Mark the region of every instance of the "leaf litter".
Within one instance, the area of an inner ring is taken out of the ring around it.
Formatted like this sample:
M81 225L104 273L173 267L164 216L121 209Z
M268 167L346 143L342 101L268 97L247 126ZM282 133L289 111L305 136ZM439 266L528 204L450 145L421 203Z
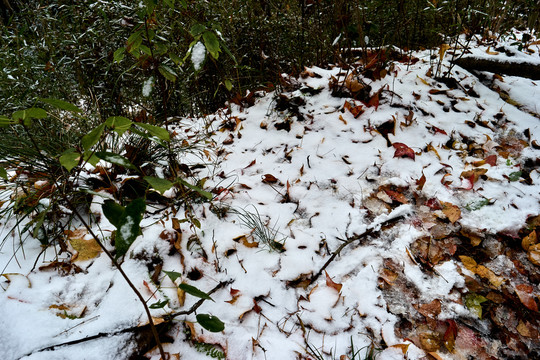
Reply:
M231 281L230 287L217 291L199 308L204 317L192 313L173 325L164 349L179 358L204 359L207 352L221 351L230 359L310 359L309 350L315 349L326 356L349 353L352 338L356 348L378 348L378 359L533 358L540 356L539 321L540 245L536 234L540 225L540 183L539 162L540 122L531 112L538 107L538 98L513 95L523 106L511 105L472 74L456 66L451 73L456 87L432 76L428 50L396 59L390 68L379 68L375 60L349 74L337 67L307 69L298 80L285 75L281 91L250 93L231 102L228 108L206 118L217 130L211 139L221 160L216 170L198 170L208 178L206 187L223 186L223 179L235 179L217 193L214 202L195 205L199 228L168 214L147 215L141 225L142 235L137 237L125 255L123 267L134 283L156 304L151 315L157 319L195 304L199 299L184 293L204 294L222 281ZM78 241L73 242L79 270L57 274L32 268L41 249L38 242L24 244L25 257L9 264L4 273L24 276L3 276L0 314L11 326L0 329L3 358L45 359L96 353L96 358L123 358L121 354L138 352L136 341L117 330L146 323L142 308L105 257L96 249L83 256ZM69 267L71 257L48 252L38 257L39 268L58 269ZM252 228L269 229L258 239L235 214L253 209ZM105 332L112 336L42 352L38 350ZM116 228L100 215L99 230L107 239ZM282 244L278 252L257 245L262 241ZM479 42L473 50L500 57ZM445 46L438 54L444 61L454 49ZM206 332L196 321L210 322L215 332ZM508 78L516 95L522 83ZM1 261L7 263L10 249L2 248ZM156 349L145 355L158 360ZM191 119L192 131L196 131L196 120ZM499 74L494 81L507 83ZM216 212L216 203L226 210Z

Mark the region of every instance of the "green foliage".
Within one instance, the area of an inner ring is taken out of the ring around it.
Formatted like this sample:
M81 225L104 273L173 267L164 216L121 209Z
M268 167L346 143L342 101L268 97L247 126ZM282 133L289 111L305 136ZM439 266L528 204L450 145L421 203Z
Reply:
M225 353L214 346L214 345L206 343L195 342L194 345L195 349L200 352L212 358L220 360L225 359Z
M272 251L283 252L285 239L277 240L278 230L275 226L271 228L264 222L255 206L254 208L255 212L250 212L244 209L239 210L233 209L229 210L233 213L236 214L243 225L251 230L254 237L258 242L268 247Z
M111 200L106 200L102 206L104 214L107 218L116 228L115 244L116 252L116 258L120 258L126 254L130 246L141 233L140 224L141 221L146 208L146 204L144 199L136 199L129 203L125 208Z
M204 292L193 286L183 283L178 286L180 289L193 296L208 300L214 301L208 294Z
M225 327L223 322L218 318L214 316L207 314L197 314L196 318L198 323L204 328L212 332L219 332L223 331Z

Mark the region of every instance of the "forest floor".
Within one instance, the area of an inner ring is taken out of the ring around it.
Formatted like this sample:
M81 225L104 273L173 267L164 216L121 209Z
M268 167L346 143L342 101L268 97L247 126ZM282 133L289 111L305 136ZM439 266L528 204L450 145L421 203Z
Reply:
M352 67L309 68L297 77L283 76L283 83L273 91L257 91L231 101L228 107L203 119L177 120L173 136L196 136L209 128L215 129L199 154L187 153L183 161L206 178L205 189L214 189L215 200L194 205L195 220L185 221L186 213L171 208L147 214L141 224L143 232L130 248L121 266L154 308L152 314L157 323L167 315L197 306L197 311L176 317L162 342L171 359L374 359L531 359L540 357L539 317L540 248L537 233L540 229L540 81L483 72L474 74L455 65L444 78L452 57L465 50L452 48L388 56L385 67L371 55L361 74ZM37 240L7 236L0 249L2 276L0 298L0 359L128 359L138 352L158 360L158 349L148 349L145 311L123 279L82 228L66 234L73 248L70 254L51 247L44 251ZM536 41L519 50L521 32L497 40L474 40L467 45L472 55L504 60L515 59L540 64L540 45ZM101 213L102 198L95 195L92 210L100 220L93 227L106 238L115 229ZM208 332L197 323L196 313L216 315L226 326L222 332ZM175 286L183 282L210 294L212 299L197 305L198 299ZM14 224L3 220L4 235ZM192 166L211 161L215 166Z

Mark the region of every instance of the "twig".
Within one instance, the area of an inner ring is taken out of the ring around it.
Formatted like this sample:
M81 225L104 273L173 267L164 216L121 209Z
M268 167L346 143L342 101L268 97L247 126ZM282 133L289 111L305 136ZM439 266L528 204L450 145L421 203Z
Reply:
M341 252L345 247L354 242L358 240L362 240L368 236L381 232L380 228L394 223L404 218L404 214L393 218L388 219L380 223L378 223L374 226L372 226L362 233L347 238L347 240L340 245L332 255L315 275L310 279L309 285L313 284L318 278L322 273L330 264Z

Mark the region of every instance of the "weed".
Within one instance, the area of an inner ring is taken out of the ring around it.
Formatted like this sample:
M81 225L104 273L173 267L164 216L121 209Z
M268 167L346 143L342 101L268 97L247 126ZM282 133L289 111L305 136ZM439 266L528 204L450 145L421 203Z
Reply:
M269 227L267 222L263 220L260 214L255 206L253 206L255 212L251 212L244 209L230 209L230 212L237 215L241 224L250 229L251 229L253 237L260 243L268 247L271 251L284 252L284 244L286 238L278 240L277 239L279 232L275 224L273 227Z

